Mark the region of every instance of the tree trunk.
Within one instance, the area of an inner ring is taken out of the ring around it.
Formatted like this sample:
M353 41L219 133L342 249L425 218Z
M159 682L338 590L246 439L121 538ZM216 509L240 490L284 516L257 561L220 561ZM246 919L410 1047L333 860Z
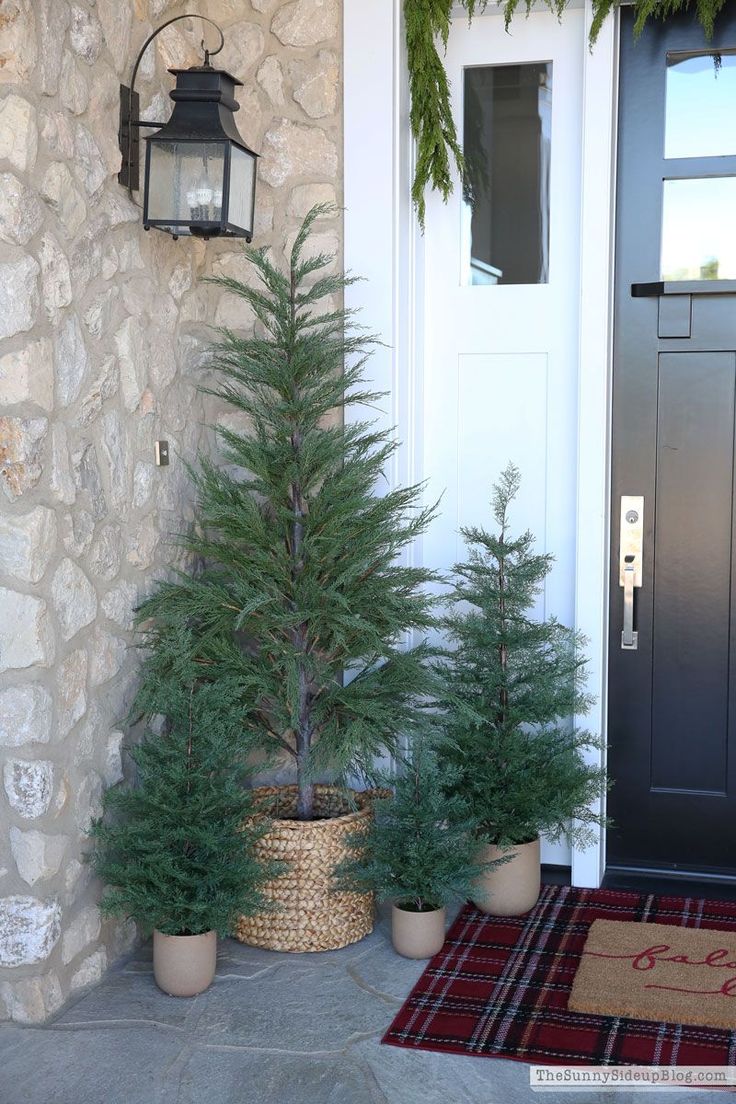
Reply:
M305 822L314 818L314 784L307 778L312 732L310 724L310 701L306 665L302 659L299 672L298 729L295 735L298 795L297 806L297 818ZM292 582L296 582L303 569L302 550L304 527L305 506L302 497L301 483L297 480L291 484L291 506L293 518L291 529ZM308 626L304 624L290 633L295 650L305 656L308 648ZM302 447L302 434L299 424L294 424L291 435L291 445L295 458L299 458ZM293 328L296 321L296 288L292 271L291 282L291 319Z
M314 816L314 783L309 779L308 772L310 767L309 756L311 745L311 731L309 721L309 697L306 671L303 666L299 675L299 721L296 733L296 755L298 791L297 816L298 820L311 820ZM299 650L304 651L306 644L303 632L299 631L295 638L295 643Z
M304 765L302 755L297 755L297 780L298 788L297 811L297 819L301 821L308 821L314 819L314 783L305 777Z
M505 568L505 555L502 554L499 558L498 578L499 592L499 625L502 641L498 646L499 662L502 673L502 685L500 691L499 711L497 717L497 724L501 730L505 724L508 710L508 692L506 684L506 675L508 663L508 652L507 645L504 641L507 633L507 624L505 610L506 577ZM504 515L500 538L502 547L505 547L506 531L506 514L504 509Z

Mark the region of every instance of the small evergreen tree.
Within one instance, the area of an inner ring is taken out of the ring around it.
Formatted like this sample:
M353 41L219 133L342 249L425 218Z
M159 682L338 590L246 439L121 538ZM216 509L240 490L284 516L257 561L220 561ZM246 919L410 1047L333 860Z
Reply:
M436 752L427 739L417 736L396 777L382 776L381 785L393 787L393 795L375 802L375 817L366 835L360 837L360 853L338 870L338 880L347 888L376 892L380 899L393 899L398 906L422 912L442 907L453 899L468 897L474 878L487 869L487 864L478 864L477 820L472 819L465 799L457 792L447 795L446 789L459 781L459 772L451 765L440 767Z
M201 528L181 541L205 567L197 574L162 583L141 608L154 663L166 679L168 654L161 641L190 633L201 677L237 683L242 748L286 752L293 759L299 791L297 816L305 820L313 817L313 783L317 770L345 777L352 771L369 769L375 757L395 747L398 734L411 735L422 712L420 702L432 684L427 645L405 649L406 634L433 625L433 601L423 587L434 578L426 569L401 565L400 554L426 527L434 511L419 507L419 486L385 491L384 471L397 445L392 434L363 423L342 424L341 414L350 406L372 404L382 396L365 388L363 374L370 339L353 327L350 313L330 304L352 280L325 272L333 258L304 253L313 222L328 209L316 206L307 217L292 247L290 269L285 275L270 262L265 249L246 251L259 282L256 288L226 277L214 281L250 306L259 323L254 337L224 331L211 362L221 381L208 392L249 419L249 433L217 427L226 465L203 459L194 475Z
M237 915L255 913L269 906L259 887L279 870L255 860L254 843L268 829L265 822L248 823L252 803L237 765L240 743L235 702L240 688L227 678L216 685L199 681L199 671L191 660L191 640L179 638L169 643L170 677L162 683L151 665L145 665L137 704L148 716L163 715L166 719L160 734L148 729L144 740L130 751L137 770L137 784L117 786L105 793L105 815L92 826L93 850L90 856L97 874L108 886L102 899L102 910L132 918L148 931L155 928L168 935L201 934L213 929L225 937Z
M532 620L529 612L551 568L553 556L533 552L534 537L528 531L515 538L509 533L509 509L521 485L518 469L509 464L494 489L492 506L499 533L494 536L482 528L462 529L470 558L454 567L455 581L447 627L456 647L444 667L443 724L446 738L441 761L457 772L449 792L463 794L488 841L504 847L529 842L541 834L553 839L565 835L584 845L591 837L591 826L601 820L589 807L600 798L605 782L604 771L586 762L583 752L601 745L590 733L574 728L571 717L587 712L591 703L582 688L585 659L579 655L585 639L553 618L542 622Z

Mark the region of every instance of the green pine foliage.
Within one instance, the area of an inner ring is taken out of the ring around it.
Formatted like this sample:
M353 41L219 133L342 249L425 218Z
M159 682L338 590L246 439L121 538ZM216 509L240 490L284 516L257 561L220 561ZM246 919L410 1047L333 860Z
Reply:
M461 780L458 768L449 764L440 766L436 751L426 737L417 736L396 777L384 776L381 780L385 787L393 786L392 796L375 801L375 818L367 835L360 837L360 854L339 869L338 878L344 888L376 892L380 899L393 899L398 905L420 911L435 909L469 895L473 879L487 869L489 864L478 864L478 822L470 816L466 801L460 793L446 791Z
M405 36L410 89L410 125L416 144L416 160L412 190L412 197L422 228L425 220L425 193L429 184L447 200L452 191L451 160L462 170L463 159L451 110L449 81L437 45L438 41L446 48L451 24L452 0L404 0Z
M635 0L634 7L636 16L634 26L635 35L640 35L649 19L665 21L683 12L694 10L697 20L701 25L708 40L713 36L716 18L728 0ZM590 34L591 46L595 43L605 19L620 6L621 0L595 0L593 7L593 18Z
M262 911L268 905L260 890L264 882L279 871L256 860L253 845L267 829L267 822L244 824L252 812L251 798L238 765L240 739L237 704L239 687L229 680L216 684L199 681L199 668L191 660L191 642L184 637L169 643L170 676L162 683L154 665L144 664L137 706L150 717L167 718L158 732L148 729L142 742L130 751L138 775L134 785L124 784L106 791L104 816L92 826L93 849L89 856L99 877L107 884L101 907L105 912L131 918L148 931L155 929L170 935L201 934L213 929L225 937L237 915Z
M511 535L509 511L521 483L518 470L509 464L494 489L492 505L498 534L477 527L462 530L468 549L468 560L454 567L455 581L447 627L457 650L448 654L444 668L443 723L446 738L441 765L457 772L449 792L461 794L480 823L485 838L503 847L528 842L542 833L553 840L565 834L584 846L600 817L588 807L599 802L605 784L603 771L585 761L584 752L601 746L589 733L577 730L568 718L585 713L591 704L582 687L585 661L580 655L583 637L554 620L534 621L529 612L552 565L552 556L534 552L531 532Z
M455 0L404 0L404 18L410 93L410 125L417 149L412 194L420 225L424 226L426 189L430 186L447 200L452 191L451 165L454 160L461 177L466 171L450 104L450 88L442 57L447 44ZM708 38L712 37L716 19L728 0L635 0L635 34L640 34L649 19L666 20L684 11L693 9ZM605 20L620 6L621 0L594 0L590 39L591 47L595 43ZM528 15L535 0L499 0L507 29L519 8ZM487 9L488 0L460 0L470 20ZM561 18L571 0L545 0L551 11Z
M193 576L181 573L159 587L140 609L155 667L167 678L166 640L189 633L202 678L237 685L242 748L292 757L299 789L298 818L313 818L313 782L318 771L339 779L370 768L375 757L394 749L399 735L410 736L424 712L420 702L433 684L428 645L405 648L408 633L427 630L434 622L434 602L425 590L433 573L401 563L401 553L424 531L435 511L421 507L419 485L387 491L383 474L397 446L394 436L367 422L342 422L348 406L369 407L382 397L364 384L365 364L372 340L356 327L349 312L334 306L351 280L329 271L333 257L310 255L306 247L314 221L329 209L317 206L309 213L295 241L287 273L272 264L265 250L246 250L256 278L247 284L224 278L215 281L255 313L259 327L252 338L224 330L211 360L218 379L208 392L249 420L248 433L217 426L225 463L202 458L192 477L197 488L199 529L180 541L203 568Z

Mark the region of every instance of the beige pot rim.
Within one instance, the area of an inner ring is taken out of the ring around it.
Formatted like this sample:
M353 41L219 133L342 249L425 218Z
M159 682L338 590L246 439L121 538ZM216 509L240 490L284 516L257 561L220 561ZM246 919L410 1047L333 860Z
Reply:
M204 937L210 937L215 933L214 929L209 929L200 933L186 933L171 934L163 932L159 929L155 927L154 931L159 937L165 939L188 940L202 939Z
M425 908L421 910L412 907L408 907L407 904L400 899L393 899L392 906L399 911L411 915L424 916L443 911L447 907L444 905L435 905L431 908Z
M496 841L492 840L482 841L487 843L490 846L502 851L505 851L527 846L536 843L540 838L539 834L527 839L507 844L502 845Z

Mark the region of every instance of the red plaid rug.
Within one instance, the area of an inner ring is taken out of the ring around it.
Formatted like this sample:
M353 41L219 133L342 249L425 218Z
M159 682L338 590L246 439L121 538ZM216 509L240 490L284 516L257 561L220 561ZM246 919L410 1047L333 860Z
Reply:
M399 1047L508 1058L549 1064L736 1065L736 1031L670 1023L659 1023L567 1011L567 1002L590 924L598 918L669 924L708 929L736 930L736 903L649 895L625 891L578 889L544 885L539 902L531 912L519 918L488 917L467 904L449 930L443 949L432 959L382 1041Z

